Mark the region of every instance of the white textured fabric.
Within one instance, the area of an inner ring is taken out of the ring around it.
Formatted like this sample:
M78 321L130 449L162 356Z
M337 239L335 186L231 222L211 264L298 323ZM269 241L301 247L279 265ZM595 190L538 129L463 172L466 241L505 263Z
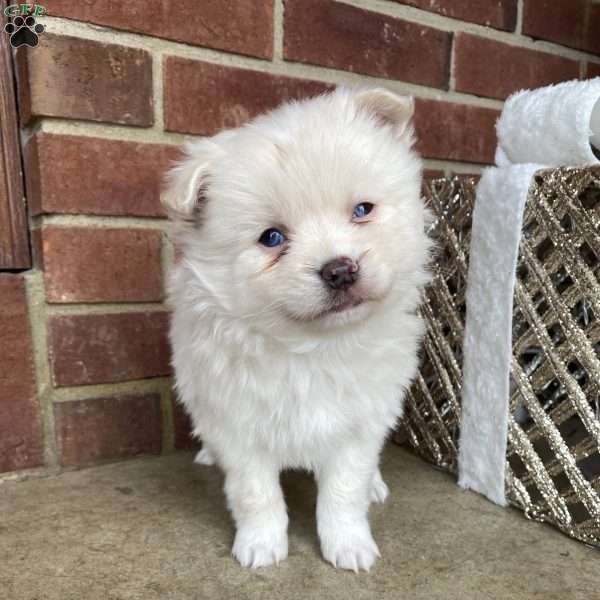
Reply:
M502 152L497 163L501 166L506 164L505 158L512 163L538 163L551 167L569 165L583 165L596 164L600 162L593 152L590 139L600 140L600 131L592 131L592 116L594 108L600 99L600 77L584 81L575 80L530 91L526 90L518 92L508 98L496 126L499 146Z
M516 266L523 213L531 178L542 166L535 163L485 169L479 182L473 218L468 278L466 323L464 343L461 433L459 453L459 485L479 492L498 504L506 505L504 479L506 454L510 367L512 335L512 311Z
M600 98L598 100L593 108L590 121L591 125L592 135L590 139L591 144L598 150L600 150Z
M495 157L497 166L484 170L478 186L472 226L467 296L467 310L464 345L461 432L459 455L459 485L479 492L498 504L505 505L505 468L507 439L510 365L512 350L512 311L517 258L524 210L532 177L537 170L549 167L596 164L600 162L591 147L600 140L600 77L586 81L572 81L534 90L525 90L509 96L497 124L498 144Z

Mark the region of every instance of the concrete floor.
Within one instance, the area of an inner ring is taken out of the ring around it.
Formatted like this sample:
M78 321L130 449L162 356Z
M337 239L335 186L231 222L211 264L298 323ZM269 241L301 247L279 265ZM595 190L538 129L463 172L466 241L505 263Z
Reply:
M158 458L145 458L68 473L51 478L0 484L0 599L11 600L252 599L427 599L495 599L592 600L600 587L600 554L563 536L548 526L526 521L519 512L495 506L475 494L461 491L451 478L395 446L385 451L382 472L392 492L386 504L370 510L374 533L383 556L369 575L337 571L320 559L314 517L315 487L311 477L298 473L285 474L283 483L290 510L290 559L276 567L252 571L242 569L229 555L233 531L222 497L222 478L215 468L193 466L189 452Z

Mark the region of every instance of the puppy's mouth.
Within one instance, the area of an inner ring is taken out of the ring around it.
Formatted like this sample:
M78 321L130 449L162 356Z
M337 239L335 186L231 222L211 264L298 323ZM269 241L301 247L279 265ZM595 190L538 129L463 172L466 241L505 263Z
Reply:
M322 312L321 316L332 313L340 313L351 309L357 307L366 301L365 297L356 296L347 293L337 294L332 301L331 305Z
M369 313L365 309L370 305L382 301L386 294L376 294L372 291L367 289L361 289L357 286L350 289L333 291L325 298L320 307L312 311L303 313L299 312L291 312L285 311L287 317L296 322L309 323L314 323L332 318L337 323L339 319L348 320L360 319Z
M346 314L351 314L353 310L368 303L372 298L352 296L345 294L331 300L324 309L309 314L301 315L288 313L288 316L293 320L298 322L311 323L317 322L330 316L341 316Z
M346 313L352 313L353 310L373 299L365 295L360 295L353 291L346 291L342 292L335 292L323 310L314 315L312 315L311 320L315 321L334 315L342 315Z

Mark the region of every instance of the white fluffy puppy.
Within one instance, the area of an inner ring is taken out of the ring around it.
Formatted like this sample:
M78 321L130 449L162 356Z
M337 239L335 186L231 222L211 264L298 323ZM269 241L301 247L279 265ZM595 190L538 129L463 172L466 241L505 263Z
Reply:
M340 89L309 100L288 103L242 127L188 144L185 158L170 174L163 200L176 223L175 241L182 254L170 281L170 300L173 310L171 334L177 391L204 446L198 460L207 463L214 461L225 471L225 492L237 529L232 552L243 566L265 566L285 559L288 552L286 507L279 480L281 469L296 468L313 470L318 484L317 521L323 557L339 568L369 570L379 553L367 520L369 501L384 501L388 491L377 466L384 439L402 412L404 391L416 373L418 344L424 328L415 311L425 282L429 242L424 230L427 213L420 197L421 162L411 148L413 101L382 89Z

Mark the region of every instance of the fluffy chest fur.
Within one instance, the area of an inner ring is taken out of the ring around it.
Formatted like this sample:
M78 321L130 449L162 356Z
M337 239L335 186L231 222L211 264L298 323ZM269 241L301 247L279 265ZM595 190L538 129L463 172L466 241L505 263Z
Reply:
M312 467L324 453L332 452L349 438L381 438L395 423L402 409L404 391L415 373L417 364L417 349L423 325L414 312L407 312L407 302L392 302L368 321L344 332L317 342L298 340L292 345L263 336L243 323L218 314L218 309L207 299L190 297L194 274L181 265L173 278L173 292L179 299L188 296L188 301L174 307L171 335L178 392L195 424L195 433L213 448L237 445L240 453L260 449L278 457L282 467Z

